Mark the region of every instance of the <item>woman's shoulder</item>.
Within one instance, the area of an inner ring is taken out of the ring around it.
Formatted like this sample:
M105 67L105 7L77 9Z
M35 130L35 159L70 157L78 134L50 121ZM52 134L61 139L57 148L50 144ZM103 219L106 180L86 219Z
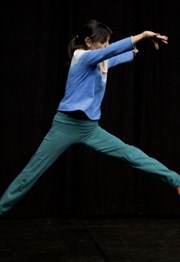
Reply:
M76 49L74 52L72 60L74 62L79 60L82 55L88 51L89 50L80 49Z
M89 50L79 49L77 49L75 50L73 55L77 57L82 55L83 54Z

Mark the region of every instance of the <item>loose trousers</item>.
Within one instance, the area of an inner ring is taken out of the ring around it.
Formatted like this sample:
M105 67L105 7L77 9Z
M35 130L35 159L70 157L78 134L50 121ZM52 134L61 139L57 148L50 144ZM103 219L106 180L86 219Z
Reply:
M81 120L73 118L61 112L57 112L54 117L51 128L43 140L38 149L24 168L10 184L0 199L0 213L3 214L12 208L32 187L41 176L53 163L59 156L73 144L82 143L100 152L110 156L119 158L124 161L126 161L131 166L138 169L155 175L175 188L180 186L180 175L168 168L157 160L149 156L139 149L131 145L128 145L118 138L109 133L99 126L98 121L86 120Z

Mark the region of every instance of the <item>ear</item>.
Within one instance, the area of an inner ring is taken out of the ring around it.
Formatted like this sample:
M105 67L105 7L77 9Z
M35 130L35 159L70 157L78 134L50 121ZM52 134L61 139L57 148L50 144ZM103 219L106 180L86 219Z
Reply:
M92 44L92 42L90 38L88 37L86 37L85 40L85 42L88 48L91 48Z

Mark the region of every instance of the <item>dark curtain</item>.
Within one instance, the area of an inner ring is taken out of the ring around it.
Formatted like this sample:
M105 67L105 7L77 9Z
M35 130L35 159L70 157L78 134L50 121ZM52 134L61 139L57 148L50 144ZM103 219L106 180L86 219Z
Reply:
M179 20L179 5L177 1L163 1L163 5L156 1L136 3L138 1L109 1L93 0L89 2L68 0L63 5L58 1L43 0L37 1L12 1L1 4L1 16L2 20L1 33L1 87L0 91L1 135L0 145L1 153L0 193L2 194L9 184L23 168L32 156L49 129L59 101L63 96L67 73L67 45L72 36L76 34L81 26L91 18L97 19L109 25L114 32L112 41L147 30L152 30L169 36L169 45L160 45L160 50L156 51L151 42L143 41L137 45L139 52L136 58L132 63L124 64L110 70L108 78L107 88L102 107L102 118L99 123L107 130L120 138L128 144L132 144L140 148L149 155L154 157L175 171L180 172L180 124L179 120L180 98L180 81L179 70L180 56L178 24ZM96 152L82 145L76 145L65 152L46 172L35 185L10 213L10 216L93 216L116 215L180 215L179 199L174 189L151 175L133 169L118 159L111 158Z

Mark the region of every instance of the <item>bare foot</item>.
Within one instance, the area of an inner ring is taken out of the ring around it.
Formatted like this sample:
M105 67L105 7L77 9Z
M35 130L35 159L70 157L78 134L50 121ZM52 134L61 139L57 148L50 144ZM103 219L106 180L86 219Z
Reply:
M178 188L177 186L178 195L180 195L180 185Z

